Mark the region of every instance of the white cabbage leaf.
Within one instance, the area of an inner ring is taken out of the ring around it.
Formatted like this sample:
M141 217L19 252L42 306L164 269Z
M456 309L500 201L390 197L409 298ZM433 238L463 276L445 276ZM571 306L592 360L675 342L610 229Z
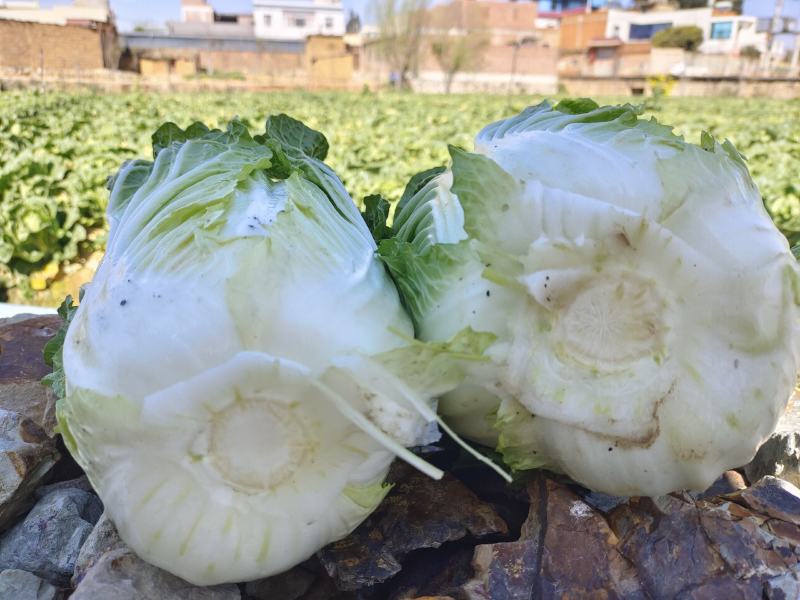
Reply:
M724 470L746 464L777 423L793 388L798 365L798 268L786 241L771 222L743 159L728 141L721 144L705 133L699 145L690 144L653 120L642 119L631 105L600 107L589 99L534 106L513 117L487 126L476 138L474 154L451 147L452 167L429 171L411 182L394 216L394 237L380 242L380 254L392 272L423 342L444 341L466 328L496 337L485 353L491 360L473 362L463 383L440 399L440 413L458 434L498 449L509 465L518 470L542 467L564 472L589 488L620 495L655 495L683 488L704 489Z
M434 395L457 384L464 375L447 360L433 360L427 373L413 374L413 328L366 225L338 178L323 162L328 145L322 135L283 115L269 118L265 135L254 137L236 120L223 132L195 124L184 131L169 123L154 134L154 160L128 162L110 182L109 235L106 255L71 318L57 366L63 363L64 395L56 409L66 445L87 474L123 538L142 558L195 584L206 585L262 578L292 567L328 543L349 534L379 503L390 487L384 480L396 455L430 475L441 478L442 472L406 449L437 440ZM457 351L481 355L488 338L465 330L458 339ZM448 356L448 346L416 343L435 356Z

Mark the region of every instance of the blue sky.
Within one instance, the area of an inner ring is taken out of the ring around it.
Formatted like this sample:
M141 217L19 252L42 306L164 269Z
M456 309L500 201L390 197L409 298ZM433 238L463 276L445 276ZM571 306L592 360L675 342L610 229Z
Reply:
M137 24L148 22L156 24L160 24L168 20L178 20L180 16L180 0L110 0L112 9L116 14L119 27L123 30L128 30ZM219 12L248 12L252 10L251 0L211 0L210 2ZM744 13L758 16L770 16L774 5L774 0L745 0L744 7ZM346 11L354 10L364 18L366 8L371 0L342 0ZM794 16L800 18L800 0L784 0L784 16ZM55 4L69 4L72 0L40 0L41 5L48 6Z

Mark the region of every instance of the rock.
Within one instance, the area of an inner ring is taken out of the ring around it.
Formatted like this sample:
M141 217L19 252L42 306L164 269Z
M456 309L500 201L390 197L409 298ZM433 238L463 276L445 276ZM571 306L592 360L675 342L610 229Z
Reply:
M464 589L469 598L484 600L526 600L532 597L544 599L567 598L622 598L629 599L646 598L634 568L622 555L618 547L619 541L602 514L565 486L541 474L529 483L528 491L531 501L529 516L522 528L521 537L518 541L476 547L473 562L476 574L475 580L467 584Z
M751 462L744 466L744 472L751 484L768 475L779 477L788 481L794 485L800 487L800 398L796 391L790 399L786 409L778 423L775 431L760 447Z
M800 598L800 580L796 573L784 573L767 581L763 597L767 600L795 600Z
M607 513L618 506L625 503L628 499L627 497L614 496L598 492L590 491L583 496L583 500L594 508L599 510L604 513Z
M482 501L464 485L447 473L441 481L435 481L420 473L404 468L393 489L374 513L349 536L322 549L318 554L319 559L340 590L355 590L385 581L401 570L400 560L410 552L424 548L434 548L469 535L478 538L489 535L507 532L507 526L490 505Z
M298 565L290 570L272 577L245 583L245 593L248 599L257 600L271 600L275 599L288 600L298 600L311 589L318 575L302 565Z
M76 560L72 580L73 586L77 586L87 572L101 556L110 551L127 547L121 539L114 524L105 511L97 522L81 548Z
M731 470L724 472L706 491L699 493L690 493L691 497L696 500L705 499L727 494L746 488L746 483L741 474L736 471Z
M241 600L241 594L235 583L208 587L195 586L165 571L147 563L140 559L130 550L123 548L104 553L88 571L69 600Z
M37 500L40 499L54 491L64 489L76 489L88 492L94 492L91 484L86 476L84 475L73 479L62 481L39 487L35 492L34 496Z
M8 569L0 572L0 598L10 600L59 600L62 596L60 590L49 583L30 573L16 569Z
M541 474L529 484L531 508L518 541L476 546L473 562L475 577L461 588L463 595L471 600L516 600L568 598L573 600L659 598L685 600L796 598L797 575L800 571L800 526L796 523L795 503L800 497L789 483L769 478L748 489L696 502L687 494L650 498L631 498L605 513L596 509L570 487Z
M53 440L35 423L29 419L11 411L0 409L0 531L6 528L16 516L28 508L31 502L30 495L59 459L59 454Z
M83 544L102 513L102 505L96 495L77 489L60 489L52 492L38 502L24 520L13 527L0 538L0 568L16 568L28 571L56 585L63 586L68 585L74 570L76 560Z
M750 487L733 494L730 494L726 497L741 503L755 511L800 526L800 490L790 483L776 477L766 476Z
M439 548L422 550L413 553L403 560L402 571L387 582L371 590L370 598L384 600L405 600L418 597L443 597L460 595L459 589L472 578L473 572L471 563L474 547L474 541L467 539L446 544Z
M0 408L15 412L35 422L50 436L54 435L55 420L55 397L50 388L42 384L40 380L52 370L44 361L42 352L44 346L61 326L61 318L55 314L21 319L13 318L0 325Z
M745 474L752 483L766 476L773 476L782 478L796 486L800 486L800 432L777 432L772 435L758 450L753 460L744 467Z

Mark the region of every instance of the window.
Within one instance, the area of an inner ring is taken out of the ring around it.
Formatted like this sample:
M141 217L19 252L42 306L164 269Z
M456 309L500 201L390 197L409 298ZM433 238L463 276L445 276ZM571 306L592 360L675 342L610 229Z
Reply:
M265 27L271 27L272 23L272 15L266 14L263 17L263 22Z
M733 23L730 21L723 22L718 22L712 23L711 30L710 39L730 39L732 34Z
M328 29L332 29L333 27L333 18L331 17L326 17L325 20L325 28Z
M654 34L661 30L670 28L673 23L655 23L651 24L630 24L629 38L635 40L644 40L651 39Z
M293 20L293 26L297 28L305 28L306 26L306 19L303 17L294 17Z

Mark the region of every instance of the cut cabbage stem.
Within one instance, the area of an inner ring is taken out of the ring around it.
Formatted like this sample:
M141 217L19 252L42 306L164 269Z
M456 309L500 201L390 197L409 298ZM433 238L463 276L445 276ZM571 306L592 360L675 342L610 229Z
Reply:
M350 405L341 395L329 388L325 388L325 392L331 395L342 414L375 440L398 457L427 475L437 480L442 478L443 472L409 450L388 435L361 413ZM508 473L490 459L472 447L455 433L437 414L435 410L424 402L398 378L395 382L395 387L409 404L427 423L436 422L456 443L479 461L487 465L505 480L510 483L512 479ZM466 359L476 359L472 354L463 354ZM462 353L452 353L453 358L460 358ZM416 340L409 340L419 344L425 344ZM363 361L357 359L357 363L363 365ZM402 335L401 331L396 334Z
M413 467L432 478L438 480L443 477L444 472L411 452L382 431L360 412L354 408L340 394L314 381L313 385L317 386L322 393L328 394L342 414L380 444Z
M490 459L475 449L455 433L434 410L420 401L418 397L404 386L400 386L400 391L412 406L429 422L435 420L442 429L462 448L479 461L487 465L505 480L510 483L513 477ZM457 358L460 354L456 353L452 355Z

